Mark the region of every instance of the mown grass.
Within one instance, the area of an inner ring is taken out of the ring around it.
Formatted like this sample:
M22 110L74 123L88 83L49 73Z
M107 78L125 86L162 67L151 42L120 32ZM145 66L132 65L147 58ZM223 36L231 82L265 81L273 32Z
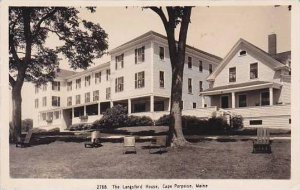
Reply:
M225 142L209 141L204 141L195 143L191 146L183 148L169 149L167 153L161 154L150 154L147 148L148 142L137 143L137 154L122 154L123 150L123 143L105 142L101 148L84 148L84 142L69 142L57 141L47 144L34 146L27 148L17 148L13 145L10 145L10 175L14 178L102 178L122 178L151 179L155 178L170 179L187 178L196 179L198 178L205 179L290 179L290 140L275 140L272 144L273 154L252 154L252 141L248 141Z

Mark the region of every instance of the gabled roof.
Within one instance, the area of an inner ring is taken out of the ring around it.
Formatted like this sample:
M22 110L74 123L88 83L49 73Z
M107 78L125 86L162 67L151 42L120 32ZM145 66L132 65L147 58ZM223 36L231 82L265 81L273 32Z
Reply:
M166 36L163 35L153 31L149 31L149 32L143 34L121 45L111 50L110 49L110 53L114 53L114 52L119 50L120 49L127 48L125 47L132 45L130 44L134 44L137 41L145 39L151 37L158 37L163 39L167 41L168 40ZM188 48L197 52L205 55L211 57L220 61L223 59L217 56L206 52L191 46L187 45L186 44L186 48Z
M75 74L78 72L63 69L59 69L56 73L56 77L59 78L64 78Z
M285 64L287 60L291 58L291 51L288 51L284 52L278 53L274 55L272 55L273 58L284 64Z
M213 81L215 78L223 69L229 62L240 49L242 49L252 53L253 55L261 58L265 60L274 70L286 68L286 66L285 65L274 58L266 52L258 47L245 40L241 38L240 38L236 44L233 47L216 69L207 79Z

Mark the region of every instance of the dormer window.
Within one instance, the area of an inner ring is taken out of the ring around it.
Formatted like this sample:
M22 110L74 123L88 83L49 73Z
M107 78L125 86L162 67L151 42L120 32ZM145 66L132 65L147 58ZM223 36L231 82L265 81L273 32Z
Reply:
M239 52L239 55L242 56L246 55L248 53L244 50L243 50Z

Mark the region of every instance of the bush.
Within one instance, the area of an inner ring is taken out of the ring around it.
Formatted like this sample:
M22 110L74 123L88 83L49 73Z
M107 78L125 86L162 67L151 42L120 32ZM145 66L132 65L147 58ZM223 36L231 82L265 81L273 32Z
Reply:
M227 123L227 121L225 117L213 117L208 119L208 130L220 131L224 130L228 130L230 127Z
M83 130L83 128L85 124L79 123L78 124L74 124L70 125L67 129L71 131L78 131Z
M244 124L243 126L243 117L240 115L234 115L231 119L231 123L232 129L239 129L243 128Z
M128 122L127 107L121 106L123 105L117 105L113 107L108 109L107 110L107 111L103 113L103 117L99 120L98 120L93 123L95 127L95 128L99 128L106 127L110 128L112 127L117 128L126 126Z
M182 116L182 122L183 128L190 129L197 129L201 128L203 129L207 127L208 125L208 124L207 120L203 119L193 116Z
M45 129L37 128L33 128L32 131L34 134L44 133L48 131Z
M130 126L151 126L155 123L153 121L150 117L144 116L134 116L132 115L128 117L127 125Z
M164 115L159 118L159 119L155 121L155 125L158 126L169 126L170 124L171 119L170 121L171 118L169 114L168 115Z

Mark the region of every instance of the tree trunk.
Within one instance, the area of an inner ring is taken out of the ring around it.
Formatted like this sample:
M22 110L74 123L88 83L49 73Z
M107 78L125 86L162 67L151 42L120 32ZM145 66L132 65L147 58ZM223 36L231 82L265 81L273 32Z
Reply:
M12 117L13 135L13 139L15 143L19 137L20 139L21 133L21 123L22 119L21 112L22 109L21 108L22 103L21 92L21 88L19 85L15 85L12 89L12 102L13 106L12 113Z

